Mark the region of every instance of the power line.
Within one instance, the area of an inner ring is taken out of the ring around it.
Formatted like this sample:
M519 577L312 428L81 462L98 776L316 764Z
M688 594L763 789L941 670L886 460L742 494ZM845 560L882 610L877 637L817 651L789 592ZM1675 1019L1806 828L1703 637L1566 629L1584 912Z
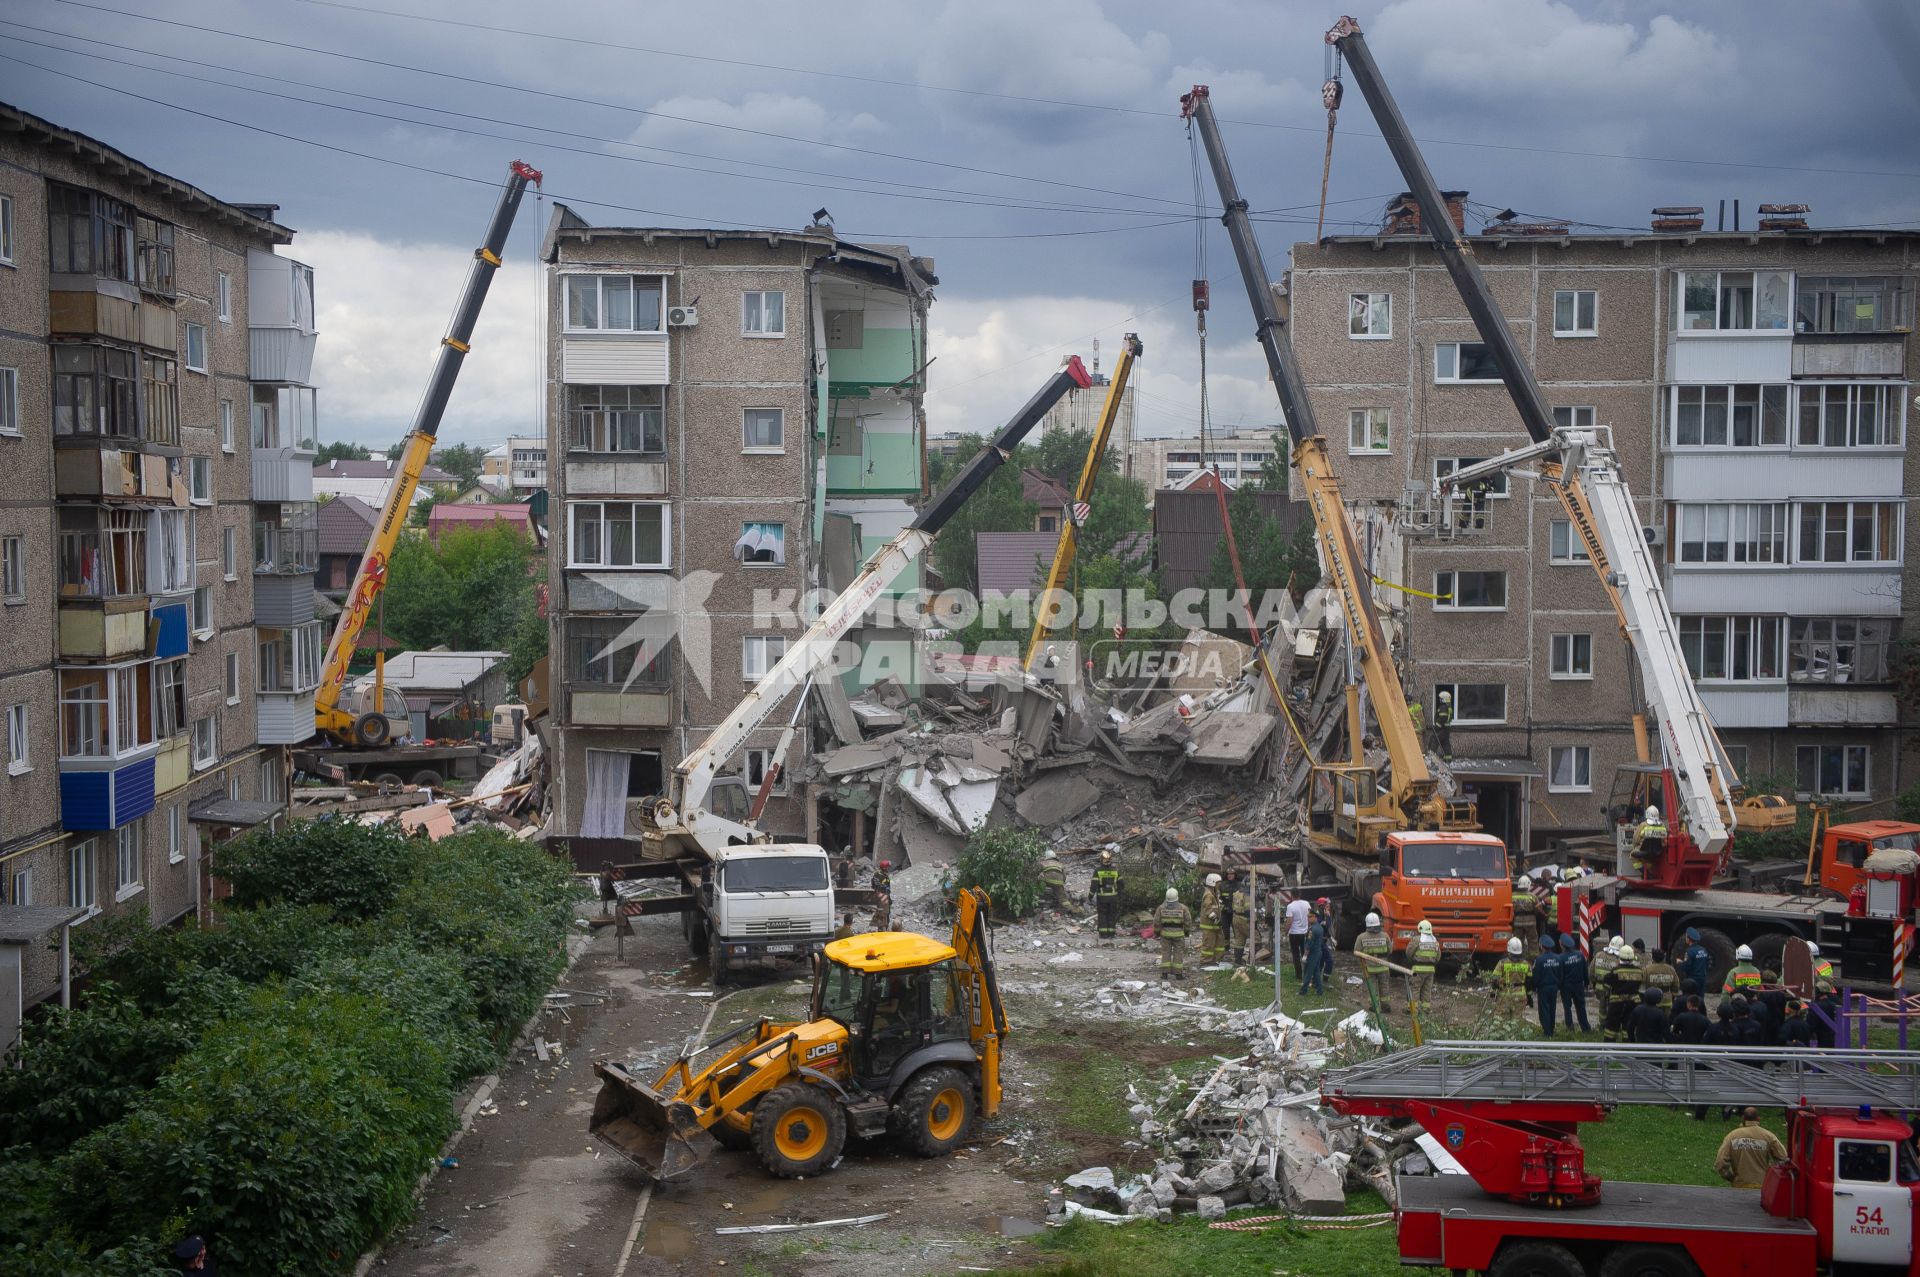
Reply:
M377 16L644 54L680 60L695 61L909 89L1093 111L1166 118L1173 114L1172 109L1162 110L1075 101L923 83L649 47L541 31L482 24L467 20L382 10L337 0L296 0L301 3ZM1603 152L1429 138L1413 139L1422 144L1645 163L1755 169L1816 174L1920 179L1920 173L1829 168ZM1221 117L1221 123L1320 134L1320 128L1269 121ZM1379 133L1354 132L1347 136L1384 140Z

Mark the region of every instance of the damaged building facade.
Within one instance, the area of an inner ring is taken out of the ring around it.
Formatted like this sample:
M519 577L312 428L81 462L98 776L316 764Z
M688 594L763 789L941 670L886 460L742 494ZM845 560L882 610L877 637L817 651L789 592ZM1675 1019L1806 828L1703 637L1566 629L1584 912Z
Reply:
M312 271L280 253L294 233L274 220L274 206L227 203L96 141L10 107L0 107L0 617L7 638L0 674L6 753L0 791L0 1049L9 1044L20 1010L61 992L55 914L82 928L97 917L141 909L155 926L189 915L210 891L204 858L215 843L285 807L288 742L309 736L321 645L313 619L311 462L314 446Z
M806 628L805 595L843 588L871 553L907 525L924 490L926 323L934 265L903 248L842 242L824 220L797 232L594 227L562 204L544 237L549 480L554 544L550 554L552 834L573 839L638 839L628 805L664 792L669 774ZM855 631L868 662L847 687L912 670L908 632ZM724 768L758 788L794 706L790 699ZM771 831L800 837L814 820L798 784L781 782L759 823ZM791 600L783 611L763 615L756 604L768 598ZM893 588L917 588L917 572Z
M1704 232L1698 217L1654 234L1487 233L1473 237L1479 264L1562 421L1610 428L1658 556L1691 668L1742 776L1788 779L1798 793L1855 803L1889 798L1905 785L1892 659L1914 596L1903 585L1916 549L1904 495L1920 488L1907 437L1914 363L1913 294L1920 236L1898 230L1811 230L1788 217L1751 232ZM1424 534L1398 518L1439 473L1527 442L1521 423L1435 250L1405 218L1379 233L1294 246L1289 286L1295 346L1379 576L1412 588L1380 592L1414 696L1431 716L1442 689L1453 695L1455 775L1475 792L1486 827L1517 845L1599 828L1617 766L1633 759L1631 655L1556 497L1532 480L1504 476L1479 499L1479 530L1455 536Z

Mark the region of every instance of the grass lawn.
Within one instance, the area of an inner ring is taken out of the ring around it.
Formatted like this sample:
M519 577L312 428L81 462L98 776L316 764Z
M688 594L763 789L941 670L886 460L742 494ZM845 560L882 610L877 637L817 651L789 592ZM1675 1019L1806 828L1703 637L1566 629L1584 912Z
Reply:
M1157 1277L1268 1277L1279 1272L1299 1277L1388 1277L1401 1271L1392 1226L1337 1231L1278 1226L1254 1233L1214 1229L1194 1216L1183 1216L1171 1225L1139 1224L1116 1226L1076 1221L1036 1239L1034 1247L1050 1261L1025 1271L1040 1277L1100 1277L1122 1273L1150 1273ZM1348 1211L1358 1215L1387 1209L1377 1196L1369 1192L1349 1194Z

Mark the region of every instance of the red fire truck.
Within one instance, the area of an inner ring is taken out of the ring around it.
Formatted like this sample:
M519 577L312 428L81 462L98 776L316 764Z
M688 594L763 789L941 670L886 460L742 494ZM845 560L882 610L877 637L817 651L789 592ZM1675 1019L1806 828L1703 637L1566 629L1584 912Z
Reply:
M1467 1174L1396 1177L1398 1243L1403 1264L1506 1277L1721 1277L1849 1271L1920 1276L1913 1238L1920 1174L1907 1114L1920 1110L1920 1054L1888 1051L1786 1051L1742 1047L1705 1054L1688 1047L1625 1047L1584 1043L1438 1042L1326 1074L1322 1102L1342 1114L1411 1119L1442 1143ZM1578 1124L1602 1120L1618 1104L1746 1106L1789 1110L1788 1160L1773 1165L1761 1192L1691 1186L1603 1181L1585 1168Z

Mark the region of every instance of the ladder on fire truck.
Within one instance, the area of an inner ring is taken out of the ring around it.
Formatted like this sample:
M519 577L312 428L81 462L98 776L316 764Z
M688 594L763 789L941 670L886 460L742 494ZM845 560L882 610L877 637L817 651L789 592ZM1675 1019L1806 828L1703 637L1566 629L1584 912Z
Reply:
M1904 1112L1920 1110L1920 1053L1886 1050L1791 1050L1762 1048L1630 1047L1576 1042L1528 1044L1442 1041L1328 1072L1323 1081L1323 1095L1329 1099L1452 1102L1627 1104L1850 1108L1863 1104Z

